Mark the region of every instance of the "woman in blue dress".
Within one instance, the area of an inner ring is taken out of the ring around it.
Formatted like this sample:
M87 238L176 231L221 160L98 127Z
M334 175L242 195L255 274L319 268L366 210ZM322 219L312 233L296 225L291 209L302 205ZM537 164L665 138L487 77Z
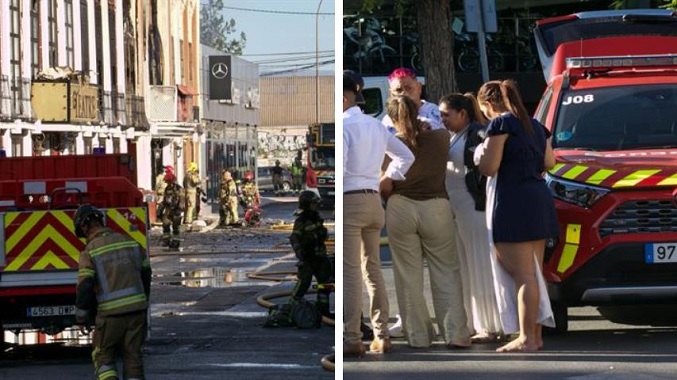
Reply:
M516 339L499 348L497 352L518 352L535 351L543 347L539 311L544 289L541 271L546 239L558 236L558 228L553 198L544 181L543 172L556 164L551 145L550 134L543 125L529 116L514 83L510 81L491 81L484 84L478 92L478 101L482 110L491 120L487 128L487 137L479 164L482 174L495 178L495 193L491 207L490 232L500 266L508 273L514 282L517 300L519 335Z

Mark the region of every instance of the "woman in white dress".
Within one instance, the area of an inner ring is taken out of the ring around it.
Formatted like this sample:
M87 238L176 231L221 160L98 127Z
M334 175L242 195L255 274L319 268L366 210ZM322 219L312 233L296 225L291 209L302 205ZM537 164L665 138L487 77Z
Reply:
M501 335L501 323L495 293L491 262L491 252L485 219L486 191L486 178L480 174L473 160L474 148L483 141L486 120L480 111L476 100L472 94L449 94L440 100L439 107L445 128L452 132L446 174L446 187L455 224L454 234L458 237L457 242L461 267L464 304L468 318L469 330L474 331L473 342L496 342Z

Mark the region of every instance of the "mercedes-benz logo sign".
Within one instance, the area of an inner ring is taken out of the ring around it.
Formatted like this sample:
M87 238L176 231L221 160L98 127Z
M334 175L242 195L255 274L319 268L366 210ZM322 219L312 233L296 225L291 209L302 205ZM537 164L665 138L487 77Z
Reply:
M228 67L225 63L221 62L218 62L212 66L211 71L212 75L217 79L224 79L228 74Z

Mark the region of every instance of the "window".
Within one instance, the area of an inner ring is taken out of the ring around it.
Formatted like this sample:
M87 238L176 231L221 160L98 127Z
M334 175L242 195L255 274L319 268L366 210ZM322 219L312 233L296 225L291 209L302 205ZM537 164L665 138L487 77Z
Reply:
M84 154L91 154L93 153L93 149L92 144L93 146L93 137L85 137L83 138L84 142Z
M188 47L188 69L187 67L188 72L189 82L192 83L193 79L193 66L194 68L193 61L194 54L193 50L192 43L189 42Z
M677 90L671 85L663 84L659 85L632 85L580 90L563 91L560 102L559 112L553 133L553 148L570 148L594 150L662 149L677 147Z
M381 95L381 90L378 88L367 88L362 91L362 94L365 100L365 103L362 108L365 114L371 115L373 116L381 114L383 112L384 108Z
M20 0L11 0L10 5L10 75L10 88L12 105L11 112L14 115L22 115L21 104L22 96L21 77L21 47L20 32L21 28L20 9Z
M31 11L30 15L31 19L31 62L32 76L35 80L40 70L40 63L41 59L40 54L40 31L39 14L40 4L38 0L34 0L32 3Z
M549 86L544 93L541 99L539 108L535 111L535 119L539 121L539 122L545 126L548 113L553 97L553 87Z
M48 46L49 52L48 56L49 62L49 67L54 67L58 66L58 50L57 33L56 10L56 0L48 0L48 34Z
M66 52L67 66L74 69L74 36L73 13L73 7L72 0L64 0L65 12L65 18L66 40Z
M180 39L179 42L180 49L178 50L181 52L180 57L180 65L181 79L181 83L186 83L185 78L186 67L185 54L184 43L183 39Z
M19 157L23 156L23 137L21 134L17 135L12 133L11 138L11 143L12 157Z
M82 72L88 76L90 75L89 49L89 45L88 4L89 0L81 0L80 7L81 11L81 40L82 62Z

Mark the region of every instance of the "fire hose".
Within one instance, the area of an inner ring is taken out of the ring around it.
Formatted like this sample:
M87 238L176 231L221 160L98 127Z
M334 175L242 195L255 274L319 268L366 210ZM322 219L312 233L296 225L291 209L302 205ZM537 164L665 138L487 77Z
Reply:
M258 279L270 281L291 281L296 279L296 272L288 271L273 271L271 272L266 272L248 273L247 277L251 279ZM285 290L263 294L257 297L257 303L268 310L276 304L268 300L272 299L291 296L292 292L291 290ZM322 357L321 362L323 369L331 372L335 372L334 353L326 356ZM335 320L323 315L322 320L323 323L329 326L335 326ZM309 289L308 293L316 293L317 289ZM284 275L284 277L276 277L276 276Z

